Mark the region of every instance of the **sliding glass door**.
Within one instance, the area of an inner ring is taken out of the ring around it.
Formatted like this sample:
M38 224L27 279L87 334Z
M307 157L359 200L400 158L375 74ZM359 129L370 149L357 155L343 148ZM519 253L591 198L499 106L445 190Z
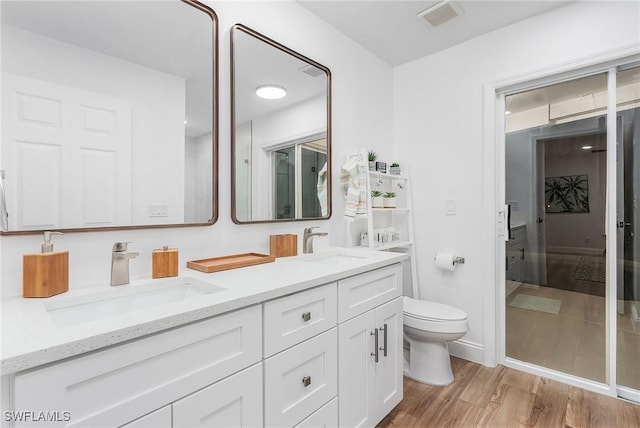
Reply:
M619 126L617 157L617 230L616 234L617 244L617 381L622 387L640 390L640 241L638 237L640 230L640 159L640 66L617 72L617 106Z
M637 67L611 73L617 83L615 120L610 116L609 71L505 95L505 200L509 213L509 238L505 244L505 354L508 358L602 384L610 383L615 373L619 384L634 390L640 389L640 271L638 262L640 247L634 225L639 223L637 206L640 200L640 71ZM618 262L615 273L607 270L607 252L615 251ZM617 210L617 230L608 230L609 218ZM606 210L611 201L615 201L616 210ZM616 338L612 337L614 324L617 328ZM615 133L618 143L609 141ZM615 352L608 348L615 343Z

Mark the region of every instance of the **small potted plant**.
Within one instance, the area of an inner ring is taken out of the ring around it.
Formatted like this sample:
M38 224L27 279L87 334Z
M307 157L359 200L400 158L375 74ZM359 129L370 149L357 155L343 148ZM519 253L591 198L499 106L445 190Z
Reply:
M372 190L371 193L372 208L379 208L384 207L383 193L381 191L377 190Z
M396 206L396 200L397 202L396 194L393 192L385 192L384 195L383 202L383 206L386 208L395 208Z
M376 169L376 163L377 155L375 151L371 150L369 150L367 154L368 160L369 170L371 171L375 171Z
M390 166L390 174L393 175L399 175L401 174L400 165L397 163L392 163Z

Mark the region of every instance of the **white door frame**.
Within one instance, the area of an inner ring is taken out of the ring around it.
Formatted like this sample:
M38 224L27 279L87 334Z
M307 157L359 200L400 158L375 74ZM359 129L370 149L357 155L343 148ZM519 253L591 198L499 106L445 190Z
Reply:
M497 363L609 396L617 396L619 391L616 381L616 364L616 349L615 344L616 330L615 315L616 309L616 256L615 239L607 239L607 267L608 289L606 307L607 327L606 332L608 376L606 384L591 381L564 373L507 358L505 350L505 245L505 221L504 214L505 192L505 134L504 127L505 93L519 91L613 70L619 65L640 61L640 48L634 47L609 52L605 54L498 81L486 83L483 88L483 180L488 193L483 206L483 224L492 226L483 228L482 237L487 249L483 256L484 278L488 279L484 302L485 313L484 330L488 334L485 343L484 364L492 366ZM607 158L608 201L607 206L607 230L615 230L616 182L616 154L615 73L610 73L608 81L609 99L607 134L608 145Z

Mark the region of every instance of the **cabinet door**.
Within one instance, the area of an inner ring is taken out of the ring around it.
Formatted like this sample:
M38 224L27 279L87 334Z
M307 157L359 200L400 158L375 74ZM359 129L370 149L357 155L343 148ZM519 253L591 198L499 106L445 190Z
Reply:
M172 428L172 413L171 404L161 408L134 421L124 425L120 428Z
M55 421L45 426L106 427L120 426L232 374L259 361L261 356L262 311L259 305L207 319L58 363L16 374L14 382L14 410L48 409L71 412L71 419L68 423ZM29 426L29 423L16 423L16 427Z
M375 370L374 349L374 342L375 311L371 310L338 326L339 336L338 342L339 352L339 384L338 388L339 404L339 427L373 426L375 422L371 420L372 410L374 406L374 374Z
M379 360L375 367L376 403L373 409L376 413L373 418L374 424L382 420L403 398L402 344L403 325L402 320L403 313L402 298L397 298L375 309L376 321L376 326L379 332Z
M238 373L173 403L173 428L190 427L258 427L263 425L262 364L261 362Z

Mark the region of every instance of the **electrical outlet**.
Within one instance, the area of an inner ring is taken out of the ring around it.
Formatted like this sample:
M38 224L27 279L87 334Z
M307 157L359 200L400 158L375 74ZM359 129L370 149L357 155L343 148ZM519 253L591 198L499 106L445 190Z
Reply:
M164 204L153 204L149 205L149 217L168 217L168 205Z

